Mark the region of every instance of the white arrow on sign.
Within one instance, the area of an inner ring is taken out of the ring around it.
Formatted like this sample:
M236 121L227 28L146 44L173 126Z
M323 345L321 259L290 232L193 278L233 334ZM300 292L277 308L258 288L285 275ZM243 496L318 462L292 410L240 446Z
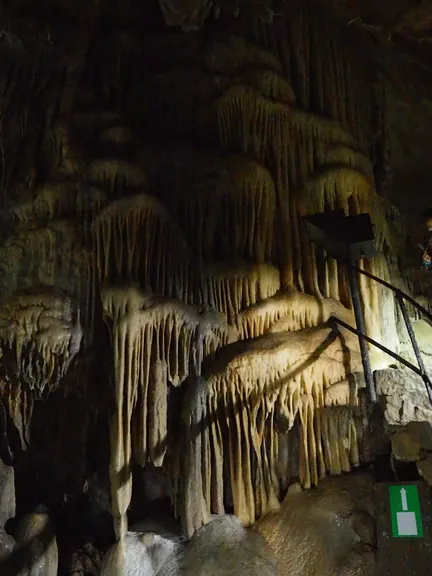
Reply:
M401 495L402 509L404 511L408 511L408 507L406 491L403 487L400 491Z

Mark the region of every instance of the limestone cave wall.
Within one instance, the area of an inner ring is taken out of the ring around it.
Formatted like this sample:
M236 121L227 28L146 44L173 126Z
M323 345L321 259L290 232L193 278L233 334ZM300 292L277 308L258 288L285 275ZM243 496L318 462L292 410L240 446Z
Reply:
M2 64L0 140L1 204L0 290L1 399L7 413L8 455L16 467L18 503L22 512L41 500L54 507L68 494L79 494L91 475L109 476L115 533L121 537L127 529L127 512L137 489L135 465L161 467L170 483L170 497L189 537L213 514L232 511L247 525L280 502L293 478L309 489L326 475L348 471L362 461L361 426L357 394L350 375L361 369L356 342L349 333L335 333L325 322L334 314L353 324L346 269L310 243L301 220L304 215L340 208L348 215L371 213L380 256L361 265L388 281L392 269L387 255L395 249L388 209L376 190L386 135L382 96L374 70L347 32L314 0L287 3L272 19L260 11L222 9L218 19L207 17L206 2L190 3L190 12L177 2L156 2L144 13L139 2L77 2L68 6L46 0L31 4L17 1L2 8L5 28L0 50ZM397 350L399 346L393 300L362 277L361 290L369 335ZM385 367L389 362L373 352L374 367ZM185 33L177 27L195 28L197 18L202 29Z

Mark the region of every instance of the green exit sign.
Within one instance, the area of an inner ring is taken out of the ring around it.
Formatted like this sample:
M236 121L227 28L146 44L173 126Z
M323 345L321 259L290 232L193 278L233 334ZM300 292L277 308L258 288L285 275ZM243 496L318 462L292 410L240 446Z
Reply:
M423 537L423 528L420 507L419 495L417 485L395 485L389 486L389 493L392 529L392 536L396 538L419 538Z

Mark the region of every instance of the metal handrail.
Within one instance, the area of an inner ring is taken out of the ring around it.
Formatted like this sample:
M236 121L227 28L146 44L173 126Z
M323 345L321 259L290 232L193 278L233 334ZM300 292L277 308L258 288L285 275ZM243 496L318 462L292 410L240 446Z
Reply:
M420 376L422 376L421 370L416 366L396 353L386 347L378 342L342 320L335 316L329 318L328 322L330 326L333 324L337 324L348 330L359 337L363 338L367 342L373 345L379 349L400 362Z
M365 332L364 322L357 322L358 328L353 327L336 317L331 317L329 322L338 324L358 336L362 350L362 356L364 356L365 342L371 344L389 355L421 377L425 385L430 403L432 404L432 382L426 370L423 360L412 326L405 303L406 300L432 321L432 314L409 295L378 277L350 263L351 273L352 279L354 276L353 272L356 271L386 287L393 292L400 307L412 346L418 363L418 367L403 358L394 352L366 335ZM370 376L370 364L368 354L363 360L364 368L368 368L369 373L364 376ZM359 291L356 289L352 291L352 297L359 296ZM375 402L376 394L374 389L371 397Z
M422 378L425 384L429 399L432 405L432 383L427 373L422 371L421 369L399 355L373 339L369 337L357 329L338 318L334 316L329 318L328 324L337 324L358 336L368 343L373 345L413 371Z
M369 278L374 280L389 289L395 293L396 297L400 297L407 301L412 305L417 308L419 312L420 312L426 316L432 321L432 315L427 309L422 306L413 298L406 293L387 282L376 276L352 264L352 268L361 274Z

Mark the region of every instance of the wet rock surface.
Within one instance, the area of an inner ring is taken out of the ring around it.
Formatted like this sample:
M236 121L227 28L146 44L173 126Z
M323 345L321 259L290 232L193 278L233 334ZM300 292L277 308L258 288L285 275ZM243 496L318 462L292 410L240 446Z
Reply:
M5 526L8 520L15 517L16 508L15 495L15 475L13 467L7 465L0 460L0 527Z
M393 22L395 7L360 9L351 1L336 23L328 3L316 0L274 3L194 0L128 1L17 0L1 2L0 90L0 398L5 414L0 437L0 530L0 547L35 576L76 573L99 573L103 557L118 535L130 534L126 541L150 570L199 574L198 570L271 574L279 568L349 575L367 568L373 548L372 513L352 500L337 500L330 481L327 495L316 488L327 476L346 473L364 462L364 425L351 372L360 369L357 342L346 333L335 334L326 324L332 314L353 323L346 269L311 243L303 227L304 215L341 208L349 216L370 212L380 254L363 266L386 280L394 276L427 302L432 288L424 275L398 269L406 238L404 223L387 199L398 200L413 216L429 198L430 101L413 108L394 88L394 67L378 61L398 44L386 32L425 32L426 10L404 10L399 22ZM380 383L395 458L417 467L426 480L432 446L429 409L416 381L394 385L395 374ZM360 286L369 335L398 348L394 300L363 278ZM169 534L178 539L180 522L190 541L169 564L164 556ZM164 517L152 514L162 499L179 518L163 529ZM427 326L418 321L415 327L422 351L429 357ZM298 482L312 492L311 500L302 492L285 497L288 486ZM300 518L307 520L309 535L300 536ZM389 365L372 350L373 366ZM396 65L399 83L405 88L405 70ZM130 536L140 531L155 533L155 538ZM318 567L319 555L328 553L328 563ZM259 518L268 543L256 532ZM217 513L225 520L205 525ZM50 514L34 509L42 501ZM124 558L118 545L112 558ZM239 525L231 513L255 530ZM293 541L302 552L296 561ZM421 100L426 81L416 91Z

